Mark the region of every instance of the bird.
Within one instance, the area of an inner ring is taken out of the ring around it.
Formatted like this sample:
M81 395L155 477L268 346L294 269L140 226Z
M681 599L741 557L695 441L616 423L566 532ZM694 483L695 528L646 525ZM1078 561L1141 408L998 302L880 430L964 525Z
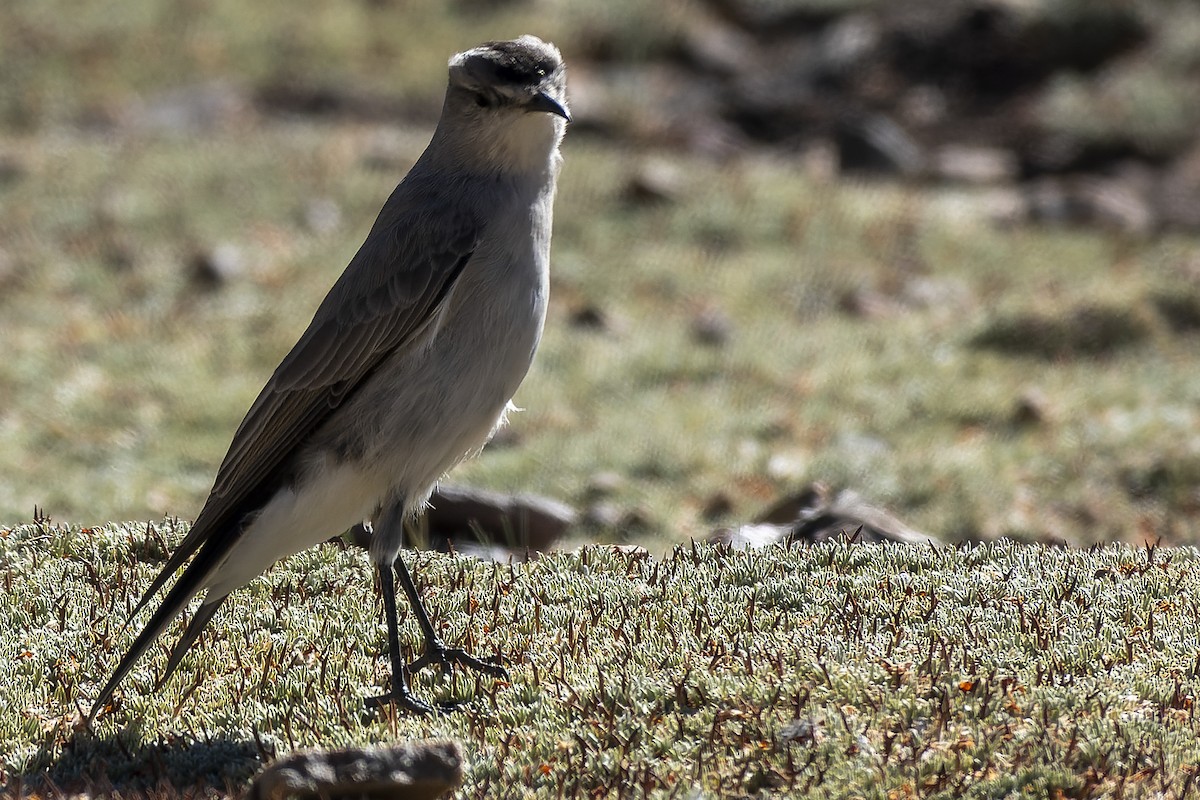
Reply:
M368 708L392 704L422 715L444 710L414 695L409 676L428 665L459 666L506 678L501 657L479 658L447 645L437 636L401 555L405 523L424 509L438 480L457 463L477 453L504 423L542 337L548 302L552 214L568 112L565 65L557 47L528 34L513 40L487 42L452 56L442 112L428 146L387 199L361 247L316 310L310 324L278 366L239 425L195 523L135 606L131 619L186 565L97 696L86 723L108 706L120 681L199 593L204 597L171 652L156 689L164 684L229 595L285 557L315 546L363 521L372 529L368 552L380 580L392 673L389 691L365 700ZM405 664L399 640L395 588L397 577L425 640L421 657Z

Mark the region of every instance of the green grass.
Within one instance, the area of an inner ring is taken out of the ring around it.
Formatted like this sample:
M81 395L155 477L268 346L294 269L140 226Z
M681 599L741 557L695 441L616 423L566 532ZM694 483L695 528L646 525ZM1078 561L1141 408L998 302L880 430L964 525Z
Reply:
M1200 385L1195 334L1161 298L1195 298L1200 291L1188 276L1190 239L1131 240L1094 233L992 228L972 211L979 198L875 185L827 186L788 162L749 159L726 166L675 157L688 176L677 202L643 207L624 198L631 165L617 148L582 137L569 138L557 212L551 318L535 368L517 396L516 447L494 448L456 472L455 479L500 489L538 491L583 504L595 473L615 472L624 478L611 500L649 520L638 540L659 547L708 531L700 511L716 492L731 496L734 522L809 479L853 486L925 530L952 539L1004 536L1196 542L1195 494L1179 481L1130 493L1123 476L1150 463L1173 475L1195 460ZM5 147L27 170L24 178L0 190L0 233L12 266L0 299L0 335L11 349L0 365L1 520L28 519L36 503L57 519L85 521L195 514L240 417L350 256L406 161L420 152L426 132L343 124L300 125L289 122L195 138L150 135L134 148L83 135L52 143L16 136ZM1139 321L1138 338L1119 350L1090 352L1087 327L1071 328L1071 309L1095 306ZM197 287L188 266L195 253L225 242L240 248L244 270L216 291ZM1059 358L979 347L981 337L998 325L1019 341L1026 329ZM730 339L722 346L703 346L691 333L697 315L716 309L730 319ZM1020 426L1011 422L1024 391L1041 390L1052 412L1040 425ZM313 200L333 200L344 222L331 232L313 230L303 222ZM864 290L886 298L884 313L864 316L841 311L845 297ZM609 322L602 331L570 324L574 310L597 307ZM400 165L381 170L369 156L382 146ZM622 531L585 531L590 536L621 537Z
M60 789L120 790L128 798L161 784L235 791L265 759L300 748L447 736L461 739L470 762L462 797L612 797L618 786L639 787L652 796L695 796L930 797L1183 797L1200 768L1200 726L1195 717L1199 572L1196 551L1110 547L1081 551L1001 543L970 548L833 545L741 552L706 546L680 546L661 559L599 546L508 567L429 553L416 556L416 574L446 640L510 657L511 682L420 675L415 688L426 696L467 701L461 713L430 719L363 712L360 700L387 680L384 638L366 553L325 545L291 560L234 596L173 679L158 693L150 688L165 659L165 645L136 668L91 733L72 731L72 723L132 639L119 625L184 526L113 525L89 530L26 526L0 534L0 618L9 642L0 664L0 772L12 786L48 775ZM414 645L416 623L405 613L401 637Z

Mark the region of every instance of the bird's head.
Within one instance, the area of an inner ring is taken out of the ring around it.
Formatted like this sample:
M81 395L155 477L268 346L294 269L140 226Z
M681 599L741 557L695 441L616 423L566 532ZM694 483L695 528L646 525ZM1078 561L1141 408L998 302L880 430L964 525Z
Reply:
M525 35L515 40L486 43L453 56L449 61L450 91L468 106L475 106L480 116L531 113L548 113L570 121L565 95L565 70L558 48L531 35Z
M561 55L556 47L534 36L526 35L511 41L488 42L455 55L449 60L449 83L442 123L452 120L456 133L473 137L477 148L488 151L498 162L515 166L522 161L531 166L552 156L570 118L566 97L566 74Z

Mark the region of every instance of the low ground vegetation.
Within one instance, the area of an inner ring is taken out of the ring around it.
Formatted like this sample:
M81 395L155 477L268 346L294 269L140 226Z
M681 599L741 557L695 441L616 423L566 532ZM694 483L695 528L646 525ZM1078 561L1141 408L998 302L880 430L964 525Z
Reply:
M1001 543L971 547L833 544L749 551L702 545L681 545L660 559L641 551L594 546L513 566L433 554L415 556L416 575L446 639L510 658L510 682L421 674L416 687L426 695L466 702L461 712L432 719L363 712L362 700L388 677L378 599L364 552L329 544L295 558L236 595L163 691L151 690L168 648L159 648L135 671L90 733L72 727L132 635L121 628L128 609L185 526L163 524L79 529L28 525L0 535L1 619L13 648L0 663L0 769L9 787L38 787L46 777L62 790L121 791L122 796L166 796L163 788L234 792L267 760L298 748L434 737L459 738L469 761L463 797L593 797L629 791L667 797L803 795L817 797L1186 796L1198 778L1200 726L1195 714L1200 566L1193 551L1115 546L1079 550ZM415 620L404 618L404 640L417 640Z

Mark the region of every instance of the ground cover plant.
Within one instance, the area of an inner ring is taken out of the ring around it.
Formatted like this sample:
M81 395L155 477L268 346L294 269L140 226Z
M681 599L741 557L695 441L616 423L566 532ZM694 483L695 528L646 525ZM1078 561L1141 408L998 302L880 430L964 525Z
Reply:
M48 525L14 528L0 537L0 565L5 587L0 617L12 645L0 664L0 747L7 786L31 786L47 774L61 791L120 789L122 796L164 796L164 786L213 793L235 792L264 760L297 748L443 736L461 739L470 764L462 797L696 796L811 796L818 797L1187 796L1195 784L1200 753L1195 706L1200 565L1194 551L1110 546L1080 550L1002 543L960 548L839 544L748 551L684 544L662 557L600 545L509 566L428 553L417 555L416 574L446 638L509 655L512 681L418 679L420 691L468 702L460 713L434 718L363 713L361 698L387 677L378 602L365 553L330 543L296 558L233 596L222 616L162 692L150 690L168 648L159 648L138 668L91 734L73 731L72 722L132 636L119 628L138 588L147 584L184 525L168 524L79 530ZM406 641L417 638L411 614L403 620Z

